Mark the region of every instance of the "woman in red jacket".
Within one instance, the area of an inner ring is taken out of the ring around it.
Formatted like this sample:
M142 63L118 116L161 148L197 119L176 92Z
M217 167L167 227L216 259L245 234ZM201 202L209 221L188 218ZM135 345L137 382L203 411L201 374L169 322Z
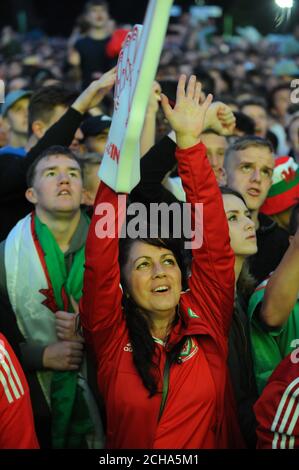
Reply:
M101 203L110 204L113 209L115 226L119 226L124 216L123 206L119 205L117 194L104 184L100 185L86 247L86 265L83 295L81 303L81 320L87 342L92 345L98 364L98 385L105 402L107 417L107 448L223 448L240 446L239 433L227 377L227 341L234 301L234 255L230 246L227 221L223 208L222 197L206 155L205 147L199 140L207 109L212 101L211 95L200 105L201 86L192 75L185 91L186 77L181 75L178 86L176 106L172 110L166 97L162 95L162 104L167 118L176 133L177 143L176 157L180 174L191 210L192 223L194 229L196 203L203 203L203 242L201 247L194 248L191 275L188 281L188 290L182 293L182 273L180 260L168 241L153 239L125 240L119 245L117 236L98 238L100 228L107 213L101 209Z

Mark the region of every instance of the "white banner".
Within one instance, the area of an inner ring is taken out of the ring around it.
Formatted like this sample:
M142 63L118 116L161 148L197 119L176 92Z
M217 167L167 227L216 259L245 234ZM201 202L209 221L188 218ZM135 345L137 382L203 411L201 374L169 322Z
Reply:
M114 114L102 163L100 167L99 176L103 181L117 192L128 193L137 185L140 179L140 156L139 143L152 84L155 78L157 69L169 19L169 15L173 0L150 0L147 10L143 26L135 25L132 31L128 33L118 59L114 101Z

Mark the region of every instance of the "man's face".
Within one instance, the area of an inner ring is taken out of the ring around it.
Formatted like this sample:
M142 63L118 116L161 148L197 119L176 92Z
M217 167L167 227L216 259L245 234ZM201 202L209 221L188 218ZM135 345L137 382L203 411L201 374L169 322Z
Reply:
M228 145L225 136L219 136L215 134L211 133L212 134L202 134L200 138L202 142L207 148L207 156L211 165L217 180L219 182L223 179L223 168L225 152Z
M74 137L69 148L71 151L77 155L80 155L83 151L82 146L82 142L84 138L83 132L82 131L79 126L74 135Z
M100 179L98 175L100 163L86 163L84 166L83 174L85 194L84 195L84 204L89 206L93 206L95 201L96 196L100 183Z
M109 128L104 130L99 135L95 136L90 136L86 138L85 142L88 152L96 152L100 154L102 156L104 153L108 137L109 132Z
M255 135L259 136L260 137L265 138L268 130L268 116L266 111L262 106L254 105L247 105L243 107L242 108L242 112L251 118L252 118L255 124Z
M42 159L36 166L33 186L27 190L32 197L30 201L35 204L38 215L42 215L60 218L68 214L73 215L79 210L82 198L82 179L81 170L77 162L63 155L58 154Z
M103 27L109 20L109 15L107 9L103 6L91 6L86 16L86 18L90 26L96 28L103 28Z
M288 107L291 105L290 96L291 91L288 89L282 89L277 91L276 92L273 98L274 106L275 109L278 115L278 116L283 117L286 115Z
M235 152L235 154L230 157L227 170L227 182L228 186L240 192L246 202L247 207L251 210L259 210L267 196L267 194L272 184L272 177L274 166L274 157L268 148L264 147L257 147L253 146L246 149Z
M27 135L28 131L28 115L29 97L25 97L18 100L14 105L9 108L7 112L6 119L11 130L15 133L20 134Z

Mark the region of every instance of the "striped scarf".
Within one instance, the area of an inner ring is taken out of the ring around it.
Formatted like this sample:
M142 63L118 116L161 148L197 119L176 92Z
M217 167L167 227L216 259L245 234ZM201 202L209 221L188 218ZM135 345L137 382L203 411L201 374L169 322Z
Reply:
M36 341L46 345L57 341L54 312L58 310L72 311L70 300L71 296L78 302L82 294L84 263L84 246L75 253L71 269L67 272L64 256L48 227L39 220L37 216L31 215L20 221L10 233L5 243L5 261L8 291L11 304L15 312L18 324L26 339ZM52 413L52 443L54 448L82 448L87 447L85 436L93 431L93 426L83 392L78 380L78 371L39 371L38 377Z

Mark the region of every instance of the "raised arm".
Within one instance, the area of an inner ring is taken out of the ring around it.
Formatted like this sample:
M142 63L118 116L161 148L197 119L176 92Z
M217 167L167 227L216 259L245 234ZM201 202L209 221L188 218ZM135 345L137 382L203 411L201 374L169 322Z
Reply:
M175 152L176 144L168 137L166 136L152 147L140 161L140 181L130 194L130 201L135 202L134 201L147 203L154 202L173 202L177 199L162 185L162 181L167 173L176 165Z
M260 316L263 322L267 324L270 327L281 327L288 319L290 314L293 309L298 297L299 285L299 231L298 229L291 243L282 260L270 278L267 285L263 302L261 307Z
M111 89L115 81L115 67L101 76L101 78L92 82L78 97L71 106L69 110L63 115L59 121L49 128L45 134L35 146L29 152L26 159L23 159L28 167L35 158L47 147L53 145L60 145L69 146L77 129L80 125L84 115L87 112L102 101L104 97Z
M159 107L161 88L158 82L154 80L152 87L151 93L146 111L143 128L140 139L140 152L142 157L153 147L155 143L156 133L156 117Z
M140 161L140 169L141 179L139 183L133 190L130 195L130 201L141 201L146 203L155 202L159 203L162 202L172 203L177 201L176 197L167 189L163 186L162 182L166 175L175 167L176 163L175 150L176 152L176 140L175 133L173 130L169 135L164 137L150 149ZM217 132L223 135L231 135L235 122L235 118L230 108L222 102L215 102L208 108L203 125L203 130L208 129L213 129Z
M197 305L214 328L226 335L230 325L234 296L234 255L230 246L228 226L222 202L222 197L212 170L207 158L205 148L198 137L202 131L207 110L211 103L213 97L209 95L203 104L199 104L201 89L194 76L190 79L185 93L186 76L181 76L178 86L176 107L172 110L165 96L162 96L162 102L165 114L176 134L178 148L176 152L179 168L179 173L182 179L187 198L187 202L191 203L192 230L195 230L197 241L200 237L198 233L201 229L198 225L198 220L195 203L203 203L203 215L202 246L193 248L192 274L189 282L191 301Z
M112 87L115 81L115 67L105 74L98 80L92 82L87 89L82 92L72 105L70 109L54 124L49 128L45 134L27 154L26 158L12 158L10 155L0 159L0 194L1 202L6 203L16 198L16 195L23 195L27 189L26 178L26 174L28 169L32 163L39 155L43 151L48 147L52 145L58 145L69 146L77 129L80 125L84 114L90 109L98 104Z
M126 196L118 195L103 182L101 182L94 206L94 211L86 243L83 296L80 303L80 318L87 342L92 345L98 356L103 350L107 351L108 347L124 325L124 321L121 308L122 292L120 285L120 275L118 257L119 252L117 227L121 225L125 215L126 207Z

